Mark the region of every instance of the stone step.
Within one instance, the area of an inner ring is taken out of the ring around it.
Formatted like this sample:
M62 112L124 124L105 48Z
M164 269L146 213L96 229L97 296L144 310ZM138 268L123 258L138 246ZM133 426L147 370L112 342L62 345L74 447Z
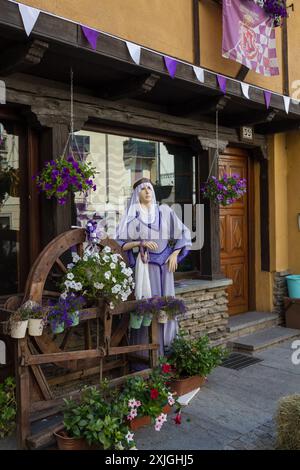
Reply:
M268 328L273 326L277 326L279 321L278 319L278 315L266 312L261 312L253 311L233 316L229 318L227 329L229 339L237 338L238 337L243 336L254 333L257 331Z
M293 339L299 337L300 339L300 330L286 328L284 327L275 326L275 327L268 328L249 335L244 336L231 340L227 344L228 348L233 350L242 352L242 351L250 353L266 349L282 342Z

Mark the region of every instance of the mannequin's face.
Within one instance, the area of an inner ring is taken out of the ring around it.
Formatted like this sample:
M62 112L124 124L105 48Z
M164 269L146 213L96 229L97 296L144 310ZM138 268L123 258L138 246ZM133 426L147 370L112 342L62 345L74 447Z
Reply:
M152 190L150 184L148 187L148 185L142 189L139 194L139 199L141 204L148 205L151 203L153 196Z

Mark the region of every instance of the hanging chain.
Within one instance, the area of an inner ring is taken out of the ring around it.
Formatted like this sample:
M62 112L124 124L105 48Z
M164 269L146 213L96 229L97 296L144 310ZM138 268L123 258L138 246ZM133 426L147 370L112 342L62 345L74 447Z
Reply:
M71 127L70 125L71 129L71 137L73 140L74 130L74 87L73 78L74 76L72 66L70 72L70 73L71 91L70 89L71 94L70 99L71 97L71 104L70 108L71 122L70 121Z
M216 161L219 157L219 116L219 111L220 110L216 109L216 150L214 158L212 163L210 169L207 180L210 178L214 165Z

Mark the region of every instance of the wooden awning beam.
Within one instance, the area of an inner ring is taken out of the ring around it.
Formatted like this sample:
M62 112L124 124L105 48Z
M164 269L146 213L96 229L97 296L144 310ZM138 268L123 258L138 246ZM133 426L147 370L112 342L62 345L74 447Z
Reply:
M126 98L132 98L144 94L149 93L156 85L160 78L158 74L151 73L138 77L134 77L126 81L117 81L112 85L108 86L105 91L101 96L106 99L114 100L118 100Z
M43 58L45 53L49 47L49 43L39 40L35 39L27 44L19 44L6 49L1 54L0 68L0 72L1 76L6 76L18 72L22 72L31 67L40 63Z

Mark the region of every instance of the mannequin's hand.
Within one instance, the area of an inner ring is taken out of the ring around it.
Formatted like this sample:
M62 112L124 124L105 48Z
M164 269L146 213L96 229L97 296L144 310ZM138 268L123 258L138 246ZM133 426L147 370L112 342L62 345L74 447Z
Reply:
M177 262L178 252L173 252L169 257L166 262L168 265L169 272L173 272L174 273L177 269L178 264Z
M155 242L149 241L145 241L143 244L144 247L149 249L153 251L156 251L158 248L158 244Z

